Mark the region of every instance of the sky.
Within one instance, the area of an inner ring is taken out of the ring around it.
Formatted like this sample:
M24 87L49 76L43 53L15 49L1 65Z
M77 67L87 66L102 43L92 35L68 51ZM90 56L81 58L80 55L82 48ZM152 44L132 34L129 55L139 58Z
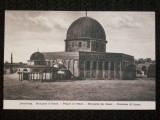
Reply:
M65 51L65 44L64 40L66 39L66 34L69 27L75 20L86 15L86 11L5 11L5 27L4 53L4 61L10 62L11 52L13 55L13 62L22 62L26 63L30 58L33 53L38 51L41 52L50 52ZM141 58L151 58L155 60L155 12L122 12L92 11L88 11L87 16L92 18L98 21L102 25L104 29L106 34L106 38L108 42L106 46L106 52L110 52L123 53L131 55L136 59Z

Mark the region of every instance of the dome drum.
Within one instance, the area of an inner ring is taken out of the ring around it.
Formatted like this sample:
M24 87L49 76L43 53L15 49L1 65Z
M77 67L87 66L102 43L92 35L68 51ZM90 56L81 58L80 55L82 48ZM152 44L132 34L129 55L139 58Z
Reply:
M66 39L63 41L75 41L82 40L91 41L89 40L95 41L93 40L100 41L106 43L109 41L105 41L102 39L98 39L94 38L86 37L83 38L83 37L80 38L70 39Z
M106 50L106 42L104 41L90 40L79 40L75 41L73 40L71 41L66 41L66 51L92 51L105 52Z

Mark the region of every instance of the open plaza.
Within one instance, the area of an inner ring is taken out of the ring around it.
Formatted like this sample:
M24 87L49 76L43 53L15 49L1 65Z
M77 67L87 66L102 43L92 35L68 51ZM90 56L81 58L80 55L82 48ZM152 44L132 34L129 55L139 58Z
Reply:
M70 100L91 101L155 101L155 79L147 78L141 78L134 80L60 80L44 81L42 82L38 81L30 82L27 80L20 81L17 73L13 74L8 74L4 75L4 100Z

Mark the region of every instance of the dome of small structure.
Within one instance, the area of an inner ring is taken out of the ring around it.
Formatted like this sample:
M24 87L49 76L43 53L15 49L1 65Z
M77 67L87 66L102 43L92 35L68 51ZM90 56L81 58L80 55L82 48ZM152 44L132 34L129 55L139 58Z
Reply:
M105 41L106 41L106 35L104 30L100 23L96 20L92 18L88 17L82 17L78 19L71 24L67 32L67 37L66 35L67 39L65 40L74 40L84 38L99 39Z
M45 58L43 54L39 52L36 52L32 54L30 58L30 60L43 60L41 61L45 60Z

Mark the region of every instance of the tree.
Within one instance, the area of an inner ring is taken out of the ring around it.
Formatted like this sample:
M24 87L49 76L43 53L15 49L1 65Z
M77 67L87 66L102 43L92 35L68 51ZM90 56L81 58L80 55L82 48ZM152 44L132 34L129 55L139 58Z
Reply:
M142 64L145 63L144 59L143 58L139 58L138 60L138 64Z
M146 58L145 61L146 62L150 63L151 62L151 58Z
M156 74L155 65L156 64L151 64L148 69L147 76L147 77L152 78L154 78Z
M138 65L138 60L137 59L134 60L136 65L137 63Z

